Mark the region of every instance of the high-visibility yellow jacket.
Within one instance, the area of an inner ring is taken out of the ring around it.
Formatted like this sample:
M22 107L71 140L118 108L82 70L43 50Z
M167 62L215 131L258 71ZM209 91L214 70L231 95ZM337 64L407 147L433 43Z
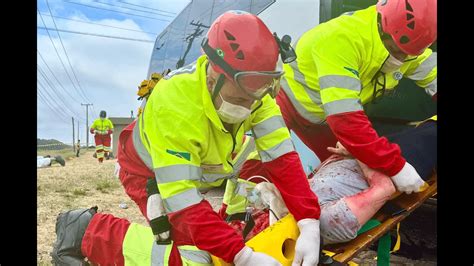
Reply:
M158 83L159 89L154 91L149 98L143 113L139 118L133 132L136 151L147 166L155 172L160 192L168 212L174 212L200 202L202 198L198 189L202 187L216 186L220 185L225 177L231 177L234 173L232 162L232 156L238 153L242 146L244 133L253 129L256 146L264 162L270 161L284 154L294 150L288 130L285 125L278 107L272 97L265 97L261 102L257 102L251 107L253 111L250 117L243 122L240 126L236 126L232 133L226 130L218 116L206 84L206 57L202 56L197 60L196 64L176 70Z
M103 119L97 118L93 123L90 130L92 134L94 130L100 131L98 132L101 134L106 134L110 131L113 131L114 126L110 119L106 118L102 120Z
M390 176L397 174L403 167L407 161L401 156L400 147L391 143L385 138L378 136L363 110L363 104L367 103L372 99L374 94L378 96L383 95L382 90L384 84L387 91L392 90L403 76L413 80L430 95L435 95L437 91L437 69L436 54L427 48L419 57L409 56L400 68L390 73L381 73L382 66L389 57L389 53L383 43L379 34L377 23L377 13L374 5L363 10L346 13L327 22L321 24L306 32L300 37L295 46L297 57L296 61L284 66L285 74L282 80L282 88L297 113L305 119L314 124L327 123L336 137L353 155L371 168L376 169Z
M362 106L372 100L375 80L372 80L389 55L379 35L377 25L377 13L374 5L366 9L346 13L337 18L321 24L303 34L297 42L295 48L297 60L289 64L283 65L285 73L282 83L282 88L299 114L307 120L313 123L321 123L328 116L340 113L363 110ZM420 56L416 57L409 56L399 70L385 74L387 90L392 90L403 76L413 80L429 94L434 95L437 91L437 56L431 49L427 49ZM383 74L378 79L379 83L383 83ZM382 86L378 85L376 90L380 90Z
M133 149L146 167L154 173L173 232L173 240L180 244L193 245L227 261L232 261L235 255L244 245L243 239L217 215L208 202L204 200L200 192L222 184L225 179L230 179L236 182L239 168L245 160L249 152L256 149L271 179L281 191L288 208L297 220L307 218L318 219L320 211L317 199L307 183L305 174L276 101L268 95L251 106L252 112L248 118L229 131L225 128L218 115L207 86L207 57L202 55L195 63L171 72L156 85L148 99L142 114L134 122L132 135ZM134 172L143 171L142 163L119 155L119 163ZM252 141L244 137L245 132L252 131ZM245 194L241 188L232 192Z
M295 158L296 153L288 131L275 100L267 96L251 105L252 114L240 124L234 125L233 131L226 130L218 115L211 98L206 81L206 67L208 62L206 56L201 56L194 64L181 68L170 73L158 83L148 99L143 112L137 119L132 136L135 150L145 165L154 172L162 199L171 224L174 230L189 236L197 247L229 261L244 245L243 240L213 211L208 203L204 201L200 191L221 185L225 179L236 179L239 167L246 158L246 154L236 157L248 145L244 144L244 133L251 130L256 148L264 164L270 165L282 158ZM294 168L292 177L282 172L279 176L286 176L288 186L287 198L292 197L298 210L302 210L299 218L319 218L319 210L316 197L310 192L309 185L298 192L290 190L297 187L294 182L304 184L305 177L298 159L284 164L288 168Z

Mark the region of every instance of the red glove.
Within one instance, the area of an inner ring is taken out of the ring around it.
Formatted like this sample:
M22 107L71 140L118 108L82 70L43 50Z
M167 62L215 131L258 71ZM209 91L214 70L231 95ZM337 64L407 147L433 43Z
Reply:
M90 128L90 133L93 134L94 134L95 129L94 128Z

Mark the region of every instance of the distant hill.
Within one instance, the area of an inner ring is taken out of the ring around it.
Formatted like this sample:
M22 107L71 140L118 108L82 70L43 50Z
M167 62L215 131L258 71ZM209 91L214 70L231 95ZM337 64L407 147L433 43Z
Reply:
M55 139L41 139L37 138L37 149L53 150L57 150L61 149L70 148L71 146L64 143Z
M65 144L55 139L43 139L37 138L37 145L55 144L61 144L65 145Z

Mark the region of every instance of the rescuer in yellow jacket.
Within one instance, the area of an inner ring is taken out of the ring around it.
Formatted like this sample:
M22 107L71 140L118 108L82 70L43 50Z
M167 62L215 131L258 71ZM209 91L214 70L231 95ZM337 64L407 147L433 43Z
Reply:
M90 133L94 135L97 159L98 159L99 163L102 163L104 158L109 159L109 154L111 150L111 135L113 131L114 126L110 119L106 118L106 111L102 110L100 113L100 117L94 121L90 129Z
M127 194L135 201L150 224L151 229L159 244L143 248L154 251L152 261L167 265L210 265L210 254L239 266L262 265L280 265L274 258L246 247L243 239L217 214L203 197L200 192L220 185L227 179L236 179L238 168L246 157L237 155L247 147L244 134L252 130L256 148L269 177L279 190L289 210L295 218L301 233L296 242L294 265L317 265L319 258L319 206L316 195L311 191L302 166L275 100L283 72L275 70L280 48L278 39L257 16L243 11L228 11L215 20L201 46L205 54L194 63L171 72L157 84L147 102L142 114L120 134L118 148L119 176ZM80 261L86 256L89 261L102 265L114 264L147 265L151 260L125 251L144 243L134 238L129 223L116 222L112 217L88 209L64 213L58 218L57 227L58 240L53 252L56 261ZM77 248L78 239L82 239L82 247ZM105 235L103 227L109 227Z
M436 20L437 0L380 0L377 5L366 9L347 13L315 27L306 32L297 40L295 49L297 60L283 66L285 74L282 80L282 89L277 98L282 114L289 129L293 130L304 143L315 152L321 161L325 160L331 153L326 149L335 145L338 140L351 154L371 168L376 169L391 177L399 191L409 193L418 191L424 183L417 172L403 157L399 146L388 141L387 138L378 136L364 112L363 105L395 88L401 78L407 77L413 80L431 96L435 96L437 91L437 67L436 54L428 47L437 39Z

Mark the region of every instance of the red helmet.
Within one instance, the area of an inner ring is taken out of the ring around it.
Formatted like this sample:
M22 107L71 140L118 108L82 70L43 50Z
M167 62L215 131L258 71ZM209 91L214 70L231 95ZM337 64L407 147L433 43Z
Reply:
M376 6L377 10L381 16L382 30L387 33L390 34L397 46L405 53L409 55L419 55L437 39L437 0L380 0Z
M208 44L212 49L216 50L217 54L229 65L236 71L274 71L278 60L279 52L279 48L274 36L260 18L253 14L238 10L232 10L224 13L216 19L210 28L207 34ZM211 63L217 72L223 74L232 81L235 78L225 71L210 58Z

